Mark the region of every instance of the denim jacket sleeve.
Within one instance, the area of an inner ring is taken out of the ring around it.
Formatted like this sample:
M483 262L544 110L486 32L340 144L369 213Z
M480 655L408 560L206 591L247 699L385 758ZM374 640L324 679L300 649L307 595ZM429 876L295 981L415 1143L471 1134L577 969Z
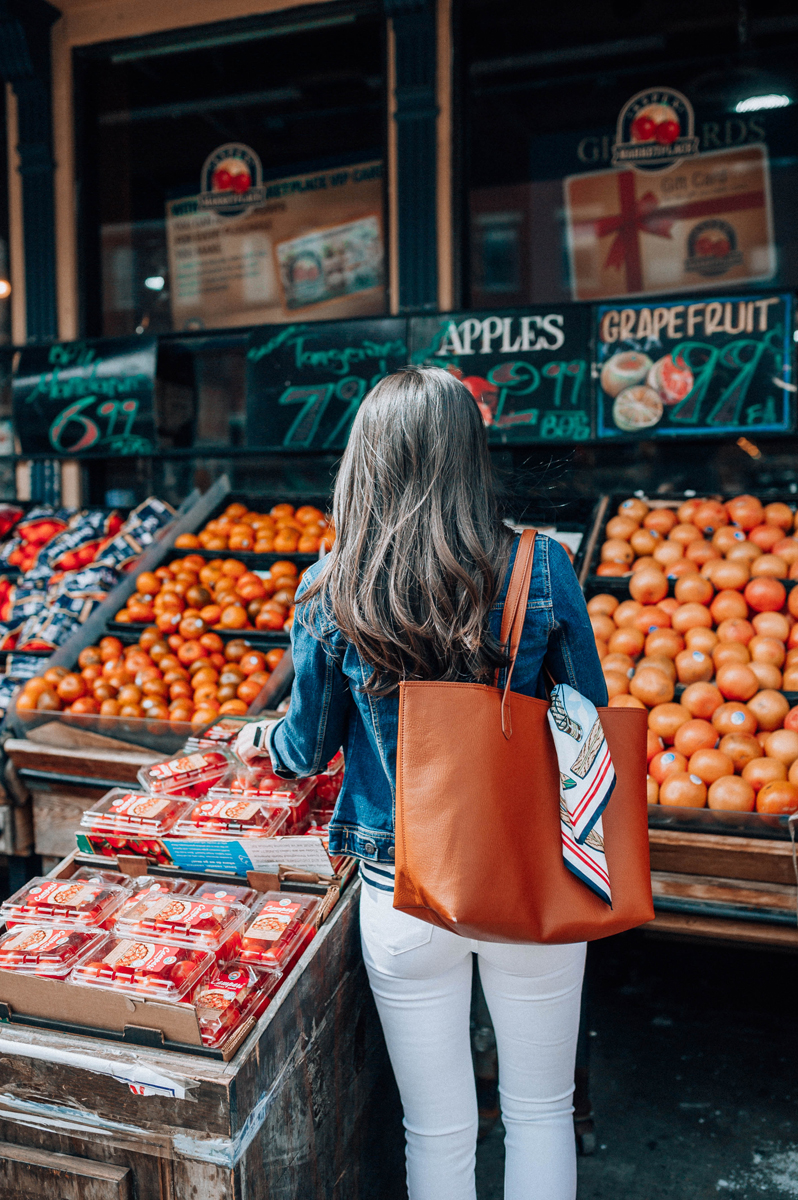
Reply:
M572 566L565 550L555 539L549 539L549 563L553 626L549 639L545 662L555 682L567 683L597 705L606 705L608 701L606 684L595 644L595 639L583 595Z
M323 635L325 631L309 629L299 610L290 633L295 674L289 711L286 717L270 731L269 743L275 773L285 777L314 775L322 771L344 743L346 733L351 695L348 682Z

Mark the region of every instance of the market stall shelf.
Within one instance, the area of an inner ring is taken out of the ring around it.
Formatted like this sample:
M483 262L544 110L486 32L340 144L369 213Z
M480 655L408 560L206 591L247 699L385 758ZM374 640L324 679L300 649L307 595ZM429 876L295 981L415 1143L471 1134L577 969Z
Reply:
M150 1200L181 1200L195 1195L207 1200L238 1200L244 1189L251 1200L398 1200L404 1191L403 1142L400 1111L378 1020L360 956L357 916L358 882L346 892L244 1044L229 1062L4 1024L0 1044L7 1067L0 1109L0 1145L0 1186L23 1177L30 1197L51 1195L46 1182L59 1167L75 1191L63 1193L80 1200L87 1196L145 1196ZM84 1176L106 1190L80 1190Z

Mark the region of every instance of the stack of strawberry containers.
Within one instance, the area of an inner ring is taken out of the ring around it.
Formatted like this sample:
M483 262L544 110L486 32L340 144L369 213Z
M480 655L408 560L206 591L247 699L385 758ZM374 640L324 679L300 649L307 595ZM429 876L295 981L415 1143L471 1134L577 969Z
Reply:
M0 912L9 929L0 938L0 968L62 981L75 986L109 989L137 998L194 1005L203 1044L220 1049L244 1021L261 1015L285 976L314 936L322 904L320 896L276 891L263 894L247 887L177 878L144 876L132 881L118 872L81 867L68 879L37 878L5 903ZM114 789L82 817L83 836L95 855L135 854L157 863L169 862L162 838L245 839L312 833L326 841L326 829L342 780L343 758L339 754L323 776L287 782L274 775L266 758L255 770L245 767L228 748L206 743L179 757L140 771L141 792Z

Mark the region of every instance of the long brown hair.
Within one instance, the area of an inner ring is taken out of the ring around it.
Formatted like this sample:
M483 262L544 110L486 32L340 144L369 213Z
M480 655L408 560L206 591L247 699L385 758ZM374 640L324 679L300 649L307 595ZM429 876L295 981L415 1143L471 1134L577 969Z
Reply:
M321 607L373 671L363 690L377 696L391 694L402 679L476 680L484 683L505 660L503 650L488 629L488 614L505 574L512 536L499 518L486 435L478 405L464 385L440 368L406 368L381 380L364 399L354 422L335 485L333 513L337 536L323 568L301 601L312 609Z

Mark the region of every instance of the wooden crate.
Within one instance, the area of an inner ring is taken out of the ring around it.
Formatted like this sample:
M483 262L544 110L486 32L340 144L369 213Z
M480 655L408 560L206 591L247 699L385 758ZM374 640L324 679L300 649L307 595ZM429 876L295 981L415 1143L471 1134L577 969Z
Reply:
M0 1027L3 1083L0 1111L0 1147L0 1196L63 1197L67 1200L284 1200L399 1200L405 1196L401 1110L360 952L357 904L361 884L353 883L292 973L287 985L230 1063L11 1025ZM172 1088L177 1094L135 1094L133 1089Z

